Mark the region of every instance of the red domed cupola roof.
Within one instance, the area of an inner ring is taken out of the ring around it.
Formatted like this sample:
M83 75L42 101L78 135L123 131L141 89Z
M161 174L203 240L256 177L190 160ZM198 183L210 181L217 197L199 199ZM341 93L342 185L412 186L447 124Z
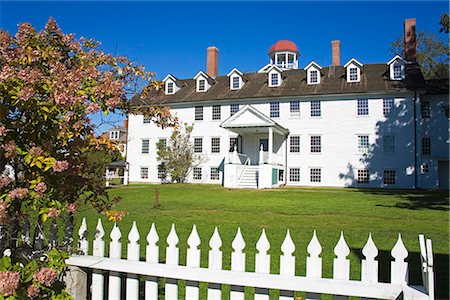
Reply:
M274 52L283 51L287 51L294 52L298 54L299 54L298 48L294 42L287 40L281 40L272 45L272 46L269 51L269 55Z

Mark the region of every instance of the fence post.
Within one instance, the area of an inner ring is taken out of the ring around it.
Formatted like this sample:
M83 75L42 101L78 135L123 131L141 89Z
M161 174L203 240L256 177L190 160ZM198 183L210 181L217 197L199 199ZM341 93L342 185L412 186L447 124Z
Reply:
M289 229L287 231L286 236L281 246L281 250L284 254L280 256L280 274L282 275L295 276L295 258L292 253L295 251L295 245L292 240ZM294 298L294 291L286 291L280 290L280 295L279 300L289 300Z
M120 240L121 236L121 232L116 222L114 225L110 235L111 240L110 245L110 253L109 257L114 258L121 259L121 242ZM110 272L109 280L109 284L108 295L109 299L121 299L121 279L118 272Z
M317 237L315 229L313 235L313 236L310 242L307 247L307 251L309 255L307 258L306 267L306 277L311 278L322 278L322 258L319 256L322 251L322 248ZM321 295L314 293L306 293L306 299L321 299Z
M131 229L128 236L129 243L127 249L127 260L134 261L139 261L140 249L139 241L140 237L135 221L134 221ZM137 274L127 274L126 285L126 299L130 300L139 299L139 282L137 278Z
M350 254L350 250L346 242L342 230L341 233L340 238L334 249L334 252L337 258L334 258L333 269L333 278L339 280L349 280L350 270L350 261L346 257ZM348 299L347 296L336 295L333 299L338 300Z
M259 273L270 274L270 255L266 253L270 248L270 244L268 240L264 228L260 237L256 245L258 252L255 257L255 273ZM255 300L269 300L269 289L265 288L255 288Z
M200 267L200 261L201 253L198 247L200 245L201 241L198 234L195 223L194 224L190 235L187 241L189 247L187 250L186 266L191 267ZM186 299L199 299L199 283L192 281L186 281Z
M217 228L216 226L214 232L209 242L211 249L209 252L208 261L208 268L213 269L222 270L222 252L220 249L222 242ZM208 299L216 299L221 300L221 285L216 283L208 283Z
M147 236L147 240L148 244L146 247L146 262L157 263L159 262L159 248L156 243L160 240L156 230L154 223L153 222L151 228ZM148 300L154 299L158 299L158 284L157 277L151 276L147 276L145 284L145 299Z
M398 239L391 252L391 254L394 259L391 263L391 283L400 284L408 284L408 263L404 260L408 257L408 252L403 243L399 233Z
M81 226L80 227L78 232L79 236L79 240L78 245L79 251L81 255L88 255L88 239L87 241L88 231L86 222L86 218L84 217L83 217Z
M175 226L176 225L172 224L171 230L167 238L167 242L168 246L166 249L166 264L171 265L179 265L179 250L177 246L179 239L176 233ZM170 300L178 298L178 290L177 279L170 278L166 278L165 293L165 299Z
M368 282L373 283L378 282L378 261L374 259L378 254L378 250L375 244L372 239L371 234L370 234L367 242L362 250L363 255L366 258L362 260L361 265L361 282Z
M91 287L92 299L104 299L104 277L101 270L94 269L92 276L92 283ZM97 227L96 227L93 244L93 256L104 257L105 243L103 239L105 233L102 224L101 219L98 219Z
M242 235L239 226L236 235L232 243L232 247L234 251L231 255L231 270L236 271L245 272L245 253L243 253L243 249L244 249L246 245ZM230 299L237 300L244 300L244 286L231 286Z

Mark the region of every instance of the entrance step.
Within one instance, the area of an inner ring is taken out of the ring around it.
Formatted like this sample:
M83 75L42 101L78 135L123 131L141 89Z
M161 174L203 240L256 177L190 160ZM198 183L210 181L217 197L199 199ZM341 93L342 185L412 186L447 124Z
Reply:
M258 171L259 167L257 166L247 166L244 171L238 183L238 188L257 189L258 185Z

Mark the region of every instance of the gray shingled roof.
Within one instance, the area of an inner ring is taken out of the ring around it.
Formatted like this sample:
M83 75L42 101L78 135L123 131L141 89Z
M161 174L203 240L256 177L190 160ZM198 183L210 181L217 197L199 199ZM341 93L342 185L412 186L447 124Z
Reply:
M281 86L277 87L268 87L267 73L248 73L244 74L245 85L239 90L230 90L229 83L229 78L226 76L219 76L215 78L214 83L207 92L196 92L196 81L193 79L177 80L177 84L182 88L176 93L171 95L166 95L163 93L153 94L152 100L162 104L168 105L178 103L198 102L214 100L242 100L253 98L303 96L326 95L361 93L382 93L412 91L425 89L425 82L421 72L417 64L413 64L407 65L406 76L406 80L398 81L389 80L388 66L385 64L369 64L362 67L361 81L357 83L347 83L343 66L336 66L324 67L321 71L322 76L320 84L314 85L307 85L306 78L306 71L300 69L283 71L282 75L283 79ZM141 105L146 103L148 99L141 99L139 95L135 95L131 100L132 105Z

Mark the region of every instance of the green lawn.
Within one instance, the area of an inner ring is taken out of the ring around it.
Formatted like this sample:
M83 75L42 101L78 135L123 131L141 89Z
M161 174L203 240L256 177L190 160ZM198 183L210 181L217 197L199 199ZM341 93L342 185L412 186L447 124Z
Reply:
M271 245L271 270L275 273L279 271L280 246L288 228L296 246L297 275L304 275L307 255L306 248L315 229L322 247L323 269L324 277L332 277L332 268L333 250L339 238L340 231L344 232L345 238L352 251L349 257L351 261L351 279L360 279L360 267L361 251L370 232L379 250L380 270L384 282L390 269L390 252L400 232L410 255L411 282L420 283L419 249L418 234L423 233L432 240L435 257L437 284L437 292L440 299L448 299L449 229L449 208L447 192L339 189L285 188L269 190L229 190L217 185L133 185L125 187L114 187L109 190L111 196L122 196L123 200L115 207L120 210L125 210L130 213L120 223L124 243L133 220L136 221L143 242L152 223L156 225L160 239L160 259L164 262L166 241L171 223L175 223L179 239L181 265L185 263L187 240L193 225L196 224L202 243L202 266L207 266L208 243L215 226L218 227L222 241L223 260L226 269L230 268L231 243L239 226L246 242L247 270L254 270L255 245L264 227ZM99 216L91 209L85 208L78 217L86 216L91 235ZM108 235L113 224L102 216L105 229ZM154 209L155 188L159 190L159 209ZM141 244L141 256L145 257L144 248Z

